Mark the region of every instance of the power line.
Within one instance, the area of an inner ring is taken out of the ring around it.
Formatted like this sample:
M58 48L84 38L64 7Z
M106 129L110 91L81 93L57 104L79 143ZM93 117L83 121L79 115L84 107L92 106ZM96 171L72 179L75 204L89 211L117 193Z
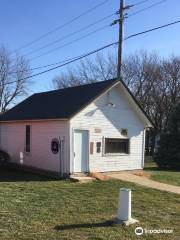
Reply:
M18 80L20 81L28 79L51 71L61 67L65 66L69 64L77 61L81 59L91 55L102 50L110 47L114 45L116 45L120 42L114 42L110 44L109 44L95 50L83 55L65 63L49 69L27 77ZM177 21L176 21L163 25L153 28L147 30L134 34L130 35L123 40L127 40L133 37L157 30L163 28L180 23L180 20L179 20ZM0 85L0 87L6 85L18 82L16 81L13 81Z
M119 26L119 37L118 52L118 56L117 73L117 78L120 78L121 74L122 64L122 58L123 42L124 24L124 19L134 15L151 8L160 4L167 0L162 0L148 7L144 8L129 15L124 11L131 9L131 7L142 4L143 3L147 2L147 0L145 1L146 0L136 3L136 5L126 5L125 7L125 2L124 0L120 0L120 9L115 13L119 15L119 19L114 20L114 21L111 25L111 26L117 24L118 22Z
M36 50L31 51L24 55L25 56L27 56L31 54L41 50L58 42L63 40L84 30L85 30L90 27L98 23L107 19L115 14L115 13L113 14L109 14L111 15L106 16L103 18L84 27L63 37L55 41L45 45L40 48L34 49ZM168 0L162 0L146 8L140 10L129 15L127 16L130 17L137 14L141 12L149 9L166 1ZM54 51L60 48L62 48L71 44L75 41L79 41L79 40L84 38L87 36L83 36L81 39L81 37L59 47L54 49L52 49L52 51ZM47 54L51 52L51 50L50 49L49 51L44 53L44 54L38 56L31 59L29 60L32 60L38 58ZM134 6L144 3L150 0L145 0L135 4ZM94 32L90 33L86 35L88 36L94 33ZM96 33L96 30L95 31Z
M14 71L6 73L9 75L12 74L15 74L23 72L33 71L39 69L45 68L56 65L70 61L76 59L77 57L72 57L74 58L64 59L66 60L59 61L55 63L44 65L38 67L26 69L18 71ZM78 57L83 56L81 55L79 56ZM0 71L1 73L1 69Z
M109 25L105 25L107 26L104 26L93 31L80 37L73 40L67 43L60 46L47 51L42 54L32 58L29 60L34 60L50 53L65 47L72 44L85 38L95 33L103 30L111 26Z
M134 4L133 5L133 6L137 6L145 3L146 2L151 1L149 0L145 0L138 2Z
M105 20L115 15L115 13L114 13L112 14L111 14L100 19L90 24L85 26L86 27L81 28L78 30L64 36L56 40L45 45L41 47L31 51L23 55L26 56L27 56L31 54L41 50L48 47L53 45L72 36L85 30Z
M166 1L168 0L162 0L149 6L145 8L139 10L130 14L128 14L128 18L129 17L136 15L137 15L137 14L152 8L165 2Z
M65 63L49 69L30 76L28 76L24 78L18 80L18 81L22 81L36 76L43 74L56 69L67 65L74 62L86 57L91 55L104 49L112 46L117 44L119 42L115 42L104 46L100 48L95 50L83 55L80 57L78 57L75 59ZM6 85L18 82L16 81L11 81L9 82L8 82L2 85L0 85L0 87Z
M55 41L42 47L43 48L36 49L24 55L25 56L30 54L36 51L43 49L51 44L55 44L55 43L68 37L82 31L86 28L90 27L108 18L114 15L115 14L111 14L101 19L78 30L63 37L62 38ZM146 8L140 10L129 15L130 16L132 16L146 10L164 2L168 0L163 0L150 6ZM66 60L59 62L42 66L34 68L29 69L32 70L34 70L38 69L43 68L54 65L64 62L66 62ZM94 11L92 10L102 5L108 1L109 0L107 0L103 2L102 3L97 5L93 8L89 10L90 11ZM139 2L131 6L136 6L149 1L150 0L145 0L140 2ZM68 45L72 44L73 41L61 46L60 47L60 48L65 46ZM78 18L82 15L86 14L88 11L87 11L76 17ZM18 73L16 72L11 72L8 74L14 73ZM76 41L80 40L79 38L77 39L74 40ZM87 36L94 33L93 32L87 35ZM70 60L72 59L67 59L67 61ZM85 37L84 35L81 39ZM41 56L37 56L37 58L39 57ZM23 72L25 71L21 71L19 72ZM56 50L55 48L54 50Z
M82 17L88 14L96 9L101 6L108 2L110 0L106 0L102 2L89 9L81 14L75 17L63 24L44 34L43 34L37 38L32 41L28 43L23 45L14 51L12 52L15 52L22 49L27 47L35 43L45 37L61 29L77 20Z
M149 29L135 34L133 34L125 38L124 40L126 40L133 37L144 34L150 32L163 28L170 26L175 24L180 23L180 20L177 21L173 22L172 22L168 24L162 25L161 26Z

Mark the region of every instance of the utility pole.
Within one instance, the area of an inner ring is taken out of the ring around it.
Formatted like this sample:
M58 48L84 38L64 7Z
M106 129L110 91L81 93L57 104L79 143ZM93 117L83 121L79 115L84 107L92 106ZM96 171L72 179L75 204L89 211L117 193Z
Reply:
M117 24L118 22L119 26L119 32L118 55L117 73L117 78L120 79L122 78L122 59L123 47L123 43L124 27L124 19L127 18L127 13L125 13L125 10L127 10L134 6L135 5L129 5L125 6L125 0L120 0L120 8L117 12L118 16L119 14L119 19L114 20L114 21L111 25L111 26Z
M123 41L124 25L124 14L125 6L124 8L125 0L120 0L120 8L118 12L119 16L119 36L118 53L118 57L117 74L117 78L119 79L121 78L122 64L122 55L123 45Z

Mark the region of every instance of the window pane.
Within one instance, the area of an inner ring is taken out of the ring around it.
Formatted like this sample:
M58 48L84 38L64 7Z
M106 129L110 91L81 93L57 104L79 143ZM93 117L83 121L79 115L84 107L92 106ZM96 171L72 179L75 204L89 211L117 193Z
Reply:
M105 153L128 153L129 151L129 139L118 139L106 138L105 141Z
M97 142L96 145L96 152L99 153L101 152L101 142Z
M30 152L30 125L26 125L26 152Z

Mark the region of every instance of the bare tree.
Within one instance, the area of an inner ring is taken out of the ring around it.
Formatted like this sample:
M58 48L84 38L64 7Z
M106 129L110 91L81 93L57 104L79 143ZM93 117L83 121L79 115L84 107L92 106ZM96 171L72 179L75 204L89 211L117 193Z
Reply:
M76 68L72 69L73 68L68 68L66 73L62 73L55 77L54 77L52 81L55 88L57 89L66 87L77 86L83 84L91 83L99 81L107 80L111 78L115 78L116 76L116 59L113 54L109 53L105 58L105 56L101 54L97 54L95 58L95 61L90 58L86 58L80 62L80 63Z
M27 94L27 87L29 82L26 78L30 73L29 68L29 64L27 60L20 56L17 56L13 58L11 56L8 52L4 47L1 47L0 50L0 112L4 112L5 111L14 104L17 99L18 98Z
M155 143L156 136L166 129L168 122L170 113L175 104L179 101L180 97L180 57L171 56L170 58L164 59L160 58L157 53L146 54L148 53L142 51L128 57L124 63L123 68L124 80L139 101L142 106L153 122L155 127L151 132L152 140L152 151L153 151Z

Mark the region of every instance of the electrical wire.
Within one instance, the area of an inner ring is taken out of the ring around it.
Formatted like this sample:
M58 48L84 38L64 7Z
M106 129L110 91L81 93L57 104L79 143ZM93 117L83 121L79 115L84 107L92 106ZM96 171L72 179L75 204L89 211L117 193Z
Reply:
M100 19L92 23L85 26L86 27L81 28L78 30L64 36L56 40L45 45L41 47L31 51L23 55L23 56L27 56L31 54L39 51L43 49L53 45L66 39L76 34L88 29L89 28L109 18L115 15L115 13L114 13L112 14L111 14Z
M165 2L166 1L168 0L162 0L149 6L145 8L141 9L137 11L127 15L128 18L132 16L137 15L137 14L152 8Z
M17 49L12 52L17 52L17 51L30 46L35 43L39 41L45 37L46 37L51 34L61 29L77 20L82 17L88 14L96 9L101 6L107 3L110 0L106 0L102 2L87 10L79 15L75 17L63 24L57 27L52 30L49 30L51 31L44 33L46 34L43 34L35 39L23 45Z
M170 26L175 24L180 23L180 20L173 22L163 25L161 25L161 26L149 29L135 34L133 34L123 39L126 40L136 36L144 34L150 32L163 28Z
M69 64L77 61L93 54L103 50L110 47L118 44L120 42L116 41L118 42L114 42L110 44L109 44L97 49L90 52L74 59L74 60L69 61L65 63L52 68L46 70L26 77L18 80L19 81L22 81L33 77L38 76L45 73L52 71L61 67L63 67ZM163 28L180 23L180 20L179 20L163 25L153 28L147 30L134 34L127 36L129 37L124 38L124 41L136 36L144 34ZM11 81L1 85L0 86L0 87L6 85L16 83L17 81Z
M34 60L48 54L60 49L61 49L72 44L81 40L89 36L105 29L111 26L109 25L105 25L107 26L104 26L93 31L80 37L73 40L67 43L60 46L47 51L42 54L39 55L30 59L30 61Z
M151 0L144 0L139 2L138 2L134 4L131 5L136 6L137 6L145 3Z
M33 71L39 69L45 68L56 65L70 61L76 59L77 57L78 56L71 58L56 62L56 63L49 64L40 66L33 68L26 69L22 70L9 72L7 73L8 75L13 74L21 73L22 72L26 72ZM79 56L78 57L83 56L81 55ZM0 71L1 73L1 69Z
M100 48L95 50L83 55L84 56L78 57L75 59L65 63L49 69L30 76L24 77L26 78L19 79L18 81L21 81L37 76L51 71L56 69L67 65L74 62L82 59L95 53L100 51L104 49L112 46L118 44L118 42L115 42L104 46ZM0 87L6 85L14 83L18 82L16 81L18 80L14 81L11 81L6 83L2 85L0 85Z

